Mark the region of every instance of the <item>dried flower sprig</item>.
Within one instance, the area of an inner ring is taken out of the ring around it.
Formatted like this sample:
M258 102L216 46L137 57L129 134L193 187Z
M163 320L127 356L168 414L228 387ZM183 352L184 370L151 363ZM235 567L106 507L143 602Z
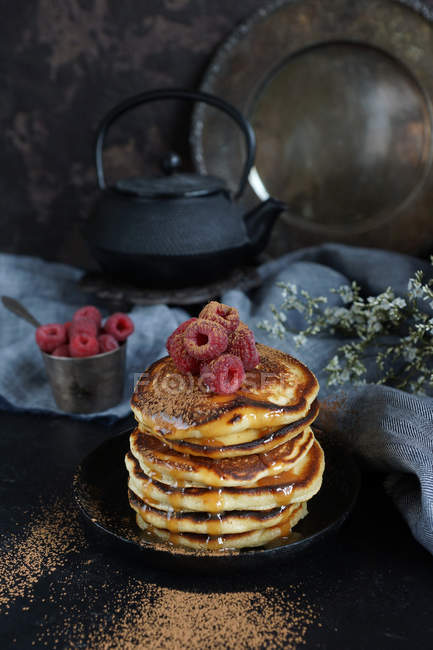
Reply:
M328 306L328 299L324 296L313 297L306 291L291 283L277 283L282 292L282 303L278 309L272 305L273 323L265 319L258 326L272 336L283 338L290 332L294 334L293 338L297 347L304 345L310 336L342 334L348 341L340 345L324 369L328 373L328 385L340 386L348 382L358 385L371 381L381 384L389 384L398 388L421 394L433 387L433 315L433 278L426 282L422 271L418 270L409 281L406 297L397 297L390 286L381 294L364 298L361 293L361 288L356 282L330 290L340 297L340 305ZM293 310L299 312L305 319L306 327L296 333L288 327L287 313ZM369 357L373 362L368 369L366 363ZM373 364L374 376L370 376Z

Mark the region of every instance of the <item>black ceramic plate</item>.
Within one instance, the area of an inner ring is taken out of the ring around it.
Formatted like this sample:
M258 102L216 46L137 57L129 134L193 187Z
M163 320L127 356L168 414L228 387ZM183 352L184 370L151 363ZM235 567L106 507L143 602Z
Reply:
M352 509L359 491L360 474L352 458L340 447L318 433L318 437L325 451L326 466L322 488L308 503L309 514L296 527L292 538L271 546L239 551L229 551L204 553L186 549L181 549L152 538L139 530L127 498L127 474L124 464L124 456L129 447L129 431L106 441L89 454L78 467L74 479L73 487L75 499L83 516L103 534L111 536L113 540L135 547L150 563L166 568L174 566L207 570L230 568L251 568L273 560L289 560L291 556L327 538L338 530Z

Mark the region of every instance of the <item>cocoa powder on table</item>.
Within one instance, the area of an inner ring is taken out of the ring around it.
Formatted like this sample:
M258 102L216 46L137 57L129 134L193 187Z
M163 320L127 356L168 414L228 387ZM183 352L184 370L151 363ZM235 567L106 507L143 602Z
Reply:
M255 650L263 647L270 648L283 647L287 650L293 650L306 643L307 629L317 621L317 615L304 596L291 595L290 601L279 589L267 587L262 591L243 591L212 593L203 593L173 589L156 585L142 585L137 581L132 580L124 594L128 604L124 611L118 611L118 620L113 616L111 625L104 625L92 632L89 637L89 645L96 650L102 650L142 648L179 649L187 647L193 650L207 648L217 649L234 648L238 650Z
M14 601L19 598L24 598L31 603L34 598L33 588L42 576L52 573L66 562L70 553L78 552L86 547L86 541L75 509L71 512L68 504L60 499L49 505L42 505L40 510L27 512L28 522L20 528L17 524L16 531L0 536L0 613L7 613Z
M97 650L144 648L174 649L187 647L191 650L207 648L219 649L234 647L238 650L281 647L292 650L306 644L308 631L313 625L320 626L318 611L295 584L283 588L270 586L258 589L226 591L218 587L212 592L204 593L198 589L179 589L144 580L139 575L126 577L110 555L97 575L103 575L105 580L95 582L95 569L91 575L88 570L101 562L98 555L89 558L82 553L90 550L82 530L78 514L67 501L59 500L28 515L28 523L3 539L0 554L0 612L7 614L11 607L20 608L25 616L31 617L33 606L38 604L38 614L32 646L53 648L91 648ZM38 584L41 580L45 581L43 589L44 597L40 598ZM20 648L19 631L15 643ZM212 589L211 576L208 585Z

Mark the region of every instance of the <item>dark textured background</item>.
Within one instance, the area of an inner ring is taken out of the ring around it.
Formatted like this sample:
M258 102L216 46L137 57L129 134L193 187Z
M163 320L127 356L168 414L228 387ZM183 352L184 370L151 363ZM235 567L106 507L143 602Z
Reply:
M154 87L171 85L197 87L212 53L238 22L262 5L262 0L121 0L17 0L13 2L3 0L0 46L0 66L2 85L0 108L0 184L2 221L0 251L39 255L45 258L91 267L92 261L80 234L80 225L86 218L96 191L92 144L95 128L103 114L126 96ZM190 107L185 103L167 102L139 109L120 121L110 135L106 152L107 168L113 178L137 171L156 172L161 154L173 147L187 156Z

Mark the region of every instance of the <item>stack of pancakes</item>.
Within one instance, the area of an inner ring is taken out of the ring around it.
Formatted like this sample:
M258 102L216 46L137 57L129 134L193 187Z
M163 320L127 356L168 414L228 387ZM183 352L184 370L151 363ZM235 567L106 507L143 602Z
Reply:
M257 344L261 362L236 393L228 395L208 393L198 377L180 375L169 356L154 363L136 385L131 404L138 425L130 437L130 450L125 457L129 476L129 499L139 526L172 543L203 550L261 546L290 533L294 525L307 514L306 502L320 489L324 467L323 452L310 427L318 413L318 382L310 370L294 358L267 346Z

